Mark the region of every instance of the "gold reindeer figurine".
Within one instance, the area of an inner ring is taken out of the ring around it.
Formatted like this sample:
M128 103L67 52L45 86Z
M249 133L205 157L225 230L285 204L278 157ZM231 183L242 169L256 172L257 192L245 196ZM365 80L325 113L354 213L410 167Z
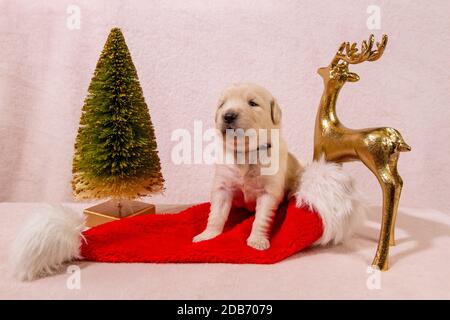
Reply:
M314 141L314 159L318 160L323 155L327 161L344 162L359 160L367 166L377 178L381 186L383 197L382 221L377 252L372 264L385 272L388 268L389 245L394 245L394 231L397 212L403 182L397 170L397 164L400 152L411 150L398 131L392 128L373 128L356 130L345 127L338 118L336 112L336 101L340 90L347 81L354 82L359 81L359 75L348 71L348 65L361 63L365 61L375 61L382 56L388 40L387 36L383 35L381 43L376 43L376 49L373 50L375 36L371 35L369 41L363 41L359 51L356 47L356 43L342 43L329 66L317 70L319 74L324 80L324 89L321 99L316 119Z

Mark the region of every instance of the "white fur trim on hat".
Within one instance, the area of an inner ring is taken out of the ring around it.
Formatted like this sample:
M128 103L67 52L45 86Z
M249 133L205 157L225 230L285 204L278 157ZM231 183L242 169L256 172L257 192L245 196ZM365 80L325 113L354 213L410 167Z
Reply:
M322 158L318 161L314 161L305 168L300 177L299 189L296 194L297 207L305 206L316 211L320 215L323 225L323 232L322 237L315 243L321 245L325 245L330 243L337 244L346 240L363 220L365 215L365 208L362 203L361 195L355 189L353 180L349 174L345 172L339 163L327 162Z
M79 258L82 235L81 233L84 228L84 220L82 215L61 206L45 205L35 212L33 217L29 220L13 242L11 247L10 258L10 264L14 275L21 280L31 280L57 272L65 262Z

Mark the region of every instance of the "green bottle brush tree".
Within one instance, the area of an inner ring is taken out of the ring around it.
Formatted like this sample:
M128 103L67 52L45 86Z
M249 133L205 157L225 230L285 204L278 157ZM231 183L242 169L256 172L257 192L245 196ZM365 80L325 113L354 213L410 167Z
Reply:
M161 167L154 130L137 73L123 35L119 28L113 28L110 33L97 64L83 105L79 128L75 144L75 151L73 161L73 173L72 186L75 196L80 199L91 199L110 198L118 200L123 199L133 199L139 197L162 192L164 181L161 172Z

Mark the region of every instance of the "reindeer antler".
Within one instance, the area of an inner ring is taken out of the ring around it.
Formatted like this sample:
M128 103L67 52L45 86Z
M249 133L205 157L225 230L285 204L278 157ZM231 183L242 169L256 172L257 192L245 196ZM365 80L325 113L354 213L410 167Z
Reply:
M356 48L357 43L352 43L346 42L342 43L332 61L332 65L336 65L340 59L350 64L356 64L361 63L365 61L374 61L380 58L382 55L386 46L388 39L387 35L383 35L381 42L376 43L377 50L372 50L375 39L373 33L369 38L369 43L365 39L362 43L360 51L358 53L358 48Z

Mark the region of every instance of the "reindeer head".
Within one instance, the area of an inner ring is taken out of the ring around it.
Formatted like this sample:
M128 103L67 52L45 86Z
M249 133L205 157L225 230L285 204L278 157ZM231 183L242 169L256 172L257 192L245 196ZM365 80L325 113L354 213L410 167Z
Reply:
M356 43L351 44L347 42L342 43L329 66L318 69L318 74L323 78L325 83L339 89L343 86L346 81L355 82L359 80L359 76L355 73L349 71L348 66L350 64L357 64L366 61L375 61L381 57L387 44L388 37L384 34L381 42L376 43L377 50L372 50L375 39L373 34L371 35L368 42L364 40L361 45L361 49L356 48Z

